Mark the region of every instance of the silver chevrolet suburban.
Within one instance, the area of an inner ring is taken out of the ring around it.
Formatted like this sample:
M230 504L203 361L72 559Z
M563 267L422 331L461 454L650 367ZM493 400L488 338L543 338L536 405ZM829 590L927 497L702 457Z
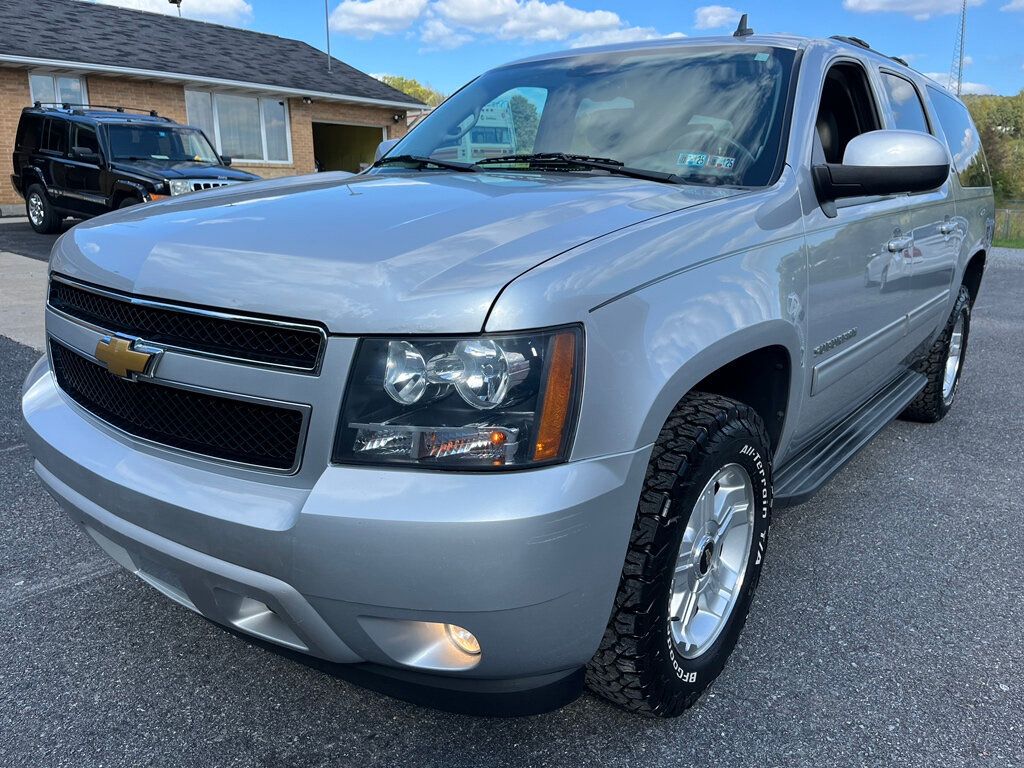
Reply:
M722 670L744 624L763 565L772 509L807 499L895 417L936 423L955 398L993 227L993 196L977 131L963 104L934 82L857 40L755 36L743 24L734 36L611 46L535 57L489 71L458 91L358 177L328 174L248 184L116 212L73 228L52 249L46 319L48 350L25 381L22 409L37 474L70 517L112 558L174 601L283 653L415 701L471 711L541 711L573 699L584 687L637 714L673 716L692 705Z

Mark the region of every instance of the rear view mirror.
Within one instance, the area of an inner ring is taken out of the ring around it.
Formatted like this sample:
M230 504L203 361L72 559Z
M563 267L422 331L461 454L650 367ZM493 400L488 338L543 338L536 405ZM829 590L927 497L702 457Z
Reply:
M398 143L398 139L390 139L381 142L376 149L374 161L378 161L385 155Z
M834 202L840 198L925 192L940 188L949 176L949 155L943 143L931 136L917 131L882 130L861 134L851 139L846 148L842 164L825 163L812 166L812 172L818 197L828 215L834 215Z

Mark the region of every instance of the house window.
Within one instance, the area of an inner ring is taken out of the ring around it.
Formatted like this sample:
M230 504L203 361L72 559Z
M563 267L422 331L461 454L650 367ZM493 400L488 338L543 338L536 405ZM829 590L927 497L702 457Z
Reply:
M33 72L29 74L31 98L32 102L84 105L88 105L88 98L84 79L74 76L37 72Z
M290 137L287 103L283 100L271 97L255 97L229 93L213 93L204 91L186 90L186 105L189 123L202 129L214 142L219 153L241 161L286 163L291 162Z

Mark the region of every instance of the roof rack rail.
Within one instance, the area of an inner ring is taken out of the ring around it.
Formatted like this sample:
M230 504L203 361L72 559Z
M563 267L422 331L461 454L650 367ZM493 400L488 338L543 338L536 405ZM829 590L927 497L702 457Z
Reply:
M81 114L87 111L100 110L110 110L120 113L125 113L130 112L147 115L155 118L160 117L165 120L171 119L160 115L153 109L136 108L117 105L86 104L63 102L48 102L34 101L34 108L57 108L74 112Z
M911 68L907 60L901 57L897 56L886 55L874 50L867 42L860 38L851 36L833 35L830 39L848 43L861 48L877 53L906 67Z
M860 38L852 36L834 35L829 39L832 39L848 43L867 50L872 50L870 45L867 42Z

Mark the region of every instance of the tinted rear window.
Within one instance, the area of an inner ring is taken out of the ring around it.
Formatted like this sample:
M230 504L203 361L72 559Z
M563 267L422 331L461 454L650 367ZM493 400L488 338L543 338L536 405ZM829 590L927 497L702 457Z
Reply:
M64 121L60 120L48 119L44 131L42 148L48 151L64 154L66 152L67 142L68 124Z
M949 147L962 187L991 187L991 179L977 129L966 107L940 89L928 86L929 95L937 117Z
M26 114L22 118L18 130L15 143L15 149L20 151L33 152L39 148L40 138L43 123L43 119L37 115Z

